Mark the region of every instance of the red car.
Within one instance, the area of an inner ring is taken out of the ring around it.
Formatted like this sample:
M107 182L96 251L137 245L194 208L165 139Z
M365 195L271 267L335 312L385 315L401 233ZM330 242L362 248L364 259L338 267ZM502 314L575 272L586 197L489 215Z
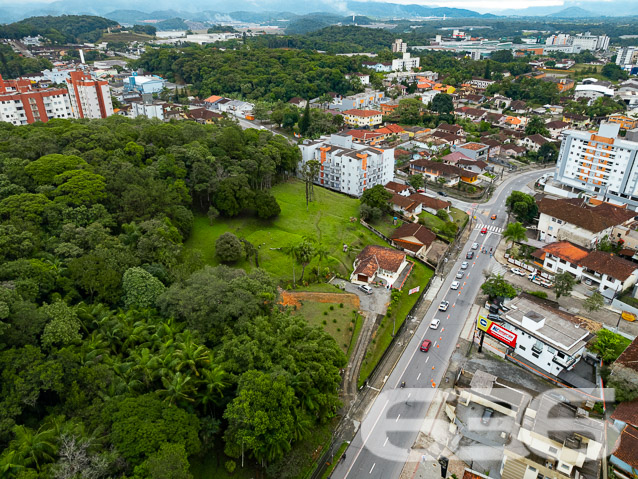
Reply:
M481 230L481 234L486 234L487 232L487 228L485 227Z
M420 351L425 352L427 352L429 349L431 345L431 341L426 339L426 340L423 341L420 347Z

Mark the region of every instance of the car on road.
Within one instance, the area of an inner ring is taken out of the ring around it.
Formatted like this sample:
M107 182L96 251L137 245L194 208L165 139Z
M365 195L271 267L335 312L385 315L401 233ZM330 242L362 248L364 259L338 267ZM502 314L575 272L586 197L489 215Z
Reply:
M477 250L479 246L480 245L476 242L472 244L471 249L473 250Z
M431 345L431 341L427 339L425 339L420 346L420 351L425 352L427 352L429 349Z
M466 259L471 259L475 256L474 255L473 251L468 251L466 255Z
M459 270L456 275L456 279L462 279L465 275L464 271L460 270Z
M492 214L494 215L491 215L491 220L495 220L497 219L497 215L496 214Z
M418 194L419 193L423 193L427 191L423 188L421 188L417 189Z
M445 311L447 310L449 306L449 302L445 300L443 300L440 304L438 309L440 310L438 311Z
M459 288L460 284L460 282L458 281L453 281L451 284L450 288L453 290L457 290Z
M440 320L438 319L433 319L430 324L430 328L435 330L438 329L438 328L440 324Z
M461 270L463 270L467 269L469 264L467 263L469 262L463 262L461 265Z
M488 407L489 408L485 408L481 419L481 423L484 425L488 425L492 416L494 412L494 410L493 409Z
M366 294L371 295L373 292L372 288L370 286L363 284L358 287L358 289Z
M525 276L526 274L526 272L518 268L511 268L511 270L510 270L513 274L521 276Z
M481 234L486 234L487 232L487 228L485 227L484 226L481 230Z
M437 193L442 196L446 197L449 195L446 192L440 191Z

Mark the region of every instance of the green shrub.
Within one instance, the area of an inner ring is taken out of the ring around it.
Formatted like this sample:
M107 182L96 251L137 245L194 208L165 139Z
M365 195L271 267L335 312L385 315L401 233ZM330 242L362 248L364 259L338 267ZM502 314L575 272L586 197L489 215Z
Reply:
M547 299L548 297L547 293L543 291L533 291L529 292L530 295L543 299Z
M340 308L343 308L344 306L343 302L342 304L341 302L339 305Z
M332 311L334 310L334 305L330 305L329 310Z
M326 315L328 315L328 311L324 311L323 314L324 315L328 316Z
M322 324L325 325L327 325L327 320L323 319L325 320L322 320Z
M228 473L232 474L236 468L236 464L234 460L230 460L225 462L225 467L228 472Z
M337 323L337 319L335 319L337 318L333 319L333 323Z

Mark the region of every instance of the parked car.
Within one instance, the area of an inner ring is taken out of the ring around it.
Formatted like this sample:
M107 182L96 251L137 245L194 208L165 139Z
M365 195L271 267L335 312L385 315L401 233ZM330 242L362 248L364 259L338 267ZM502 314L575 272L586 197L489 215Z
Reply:
M438 319L434 319L431 321L430 328L435 330L438 329L438 328L440 324L440 320Z
M467 263L469 262L463 262L461 265L461 269L463 270L467 269L469 264Z
M438 309L441 311L445 311L447 310L449 306L449 302L445 300L443 300L440 304Z
M462 279L465 275L465 273L461 270L459 270L456 275L456 279Z
M513 274L521 276L525 276L526 274L526 272L525 271L518 268L511 268L511 270L510 270Z
M358 289L366 294L371 295L373 292L372 288L368 285L364 284L358 287Z
M479 246L480 245L476 242L472 244L471 249L473 250L477 250Z
M443 191L439 191L438 194L442 196L447 197L448 195L447 193Z
M481 419L481 423L484 425L488 425L494 412L493 408L489 408L489 407L484 409L484 412Z
M425 352L427 352L429 349L431 345L431 341L427 339L425 339L420 346L420 351Z
M501 321L501 319L500 315L496 314L488 314L487 317L487 319L492 321L499 322Z
M451 284L451 289L454 290L458 290L459 286L460 286L460 282L458 281L453 281Z

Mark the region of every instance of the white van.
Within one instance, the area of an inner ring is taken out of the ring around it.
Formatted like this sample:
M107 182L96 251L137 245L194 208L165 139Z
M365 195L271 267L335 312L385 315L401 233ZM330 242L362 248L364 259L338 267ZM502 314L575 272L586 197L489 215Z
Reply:
M360 290L366 294L371 295L373 292L372 288L368 285L365 284L358 286L359 290Z

